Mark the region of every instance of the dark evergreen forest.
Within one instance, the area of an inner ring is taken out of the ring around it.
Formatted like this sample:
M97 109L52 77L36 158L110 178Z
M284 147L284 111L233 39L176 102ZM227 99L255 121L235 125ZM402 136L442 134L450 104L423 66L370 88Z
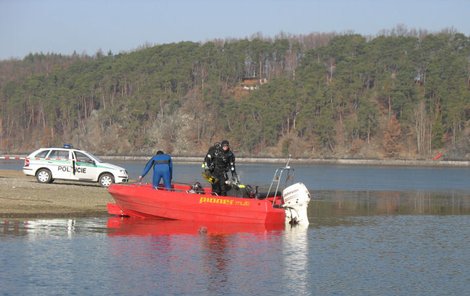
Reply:
M294 157L318 158L429 159L441 151L447 159L470 159L470 38L452 30L433 33L411 31L398 28L374 37L366 37L355 34L313 34L301 36L281 34L272 39L257 35L244 39L211 41L202 43L184 42L143 47L131 52L115 54L99 52L92 56L75 54L70 56L48 53L31 54L20 60L0 60L0 150L4 153L22 153L46 146L61 146L66 143L103 155L148 155L159 149L181 156L200 156L216 141L228 139L237 156L281 157L291 153Z

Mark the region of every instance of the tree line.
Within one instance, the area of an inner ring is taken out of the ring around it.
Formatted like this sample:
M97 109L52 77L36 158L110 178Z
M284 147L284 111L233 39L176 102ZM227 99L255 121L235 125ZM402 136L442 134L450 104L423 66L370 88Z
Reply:
M100 154L122 154L145 155L161 149L177 155L200 155L214 142L228 138L239 156L284 156L291 153L294 157L400 158L429 159L442 150L448 159L470 159L470 38L449 29L438 33L393 30L374 37L367 37L356 34L313 34L302 36L281 34L272 39L257 35L245 39L215 40L202 43L184 42L143 47L129 53L63 56L55 54L31 54L20 60L0 61L0 150L11 152L26 152L41 146L59 146L66 142ZM248 90L242 84L247 79L255 84Z

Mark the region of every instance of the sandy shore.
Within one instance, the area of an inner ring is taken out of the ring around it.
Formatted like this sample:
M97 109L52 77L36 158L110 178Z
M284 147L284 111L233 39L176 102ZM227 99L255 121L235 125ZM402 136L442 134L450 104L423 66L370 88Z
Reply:
M75 217L93 217L107 215L106 204L113 201L112 198L106 190L93 183L85 183L61 181L55 181L51 184L39 184L34 177L27 177L21 171L5 170L0 170L0 218L52 218Z

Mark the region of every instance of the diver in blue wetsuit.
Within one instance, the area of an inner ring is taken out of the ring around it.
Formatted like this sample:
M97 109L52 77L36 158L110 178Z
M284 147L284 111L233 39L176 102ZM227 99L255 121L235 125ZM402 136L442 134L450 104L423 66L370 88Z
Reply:
M159 150L156 155L151 158L147 163L143 171L141 176L139 176L139 182L146 175L153 166L153 188L157 188L162 178L166 189L171 189L172 171L172 160L170 155L166 154L162 151Z

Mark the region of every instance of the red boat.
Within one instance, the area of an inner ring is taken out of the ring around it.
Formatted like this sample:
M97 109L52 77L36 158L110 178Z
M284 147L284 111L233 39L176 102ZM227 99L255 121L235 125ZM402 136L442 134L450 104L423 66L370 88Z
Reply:
M108 235L113 236L147 236L170 235L196 235L200 234L217 235L223 235L241 233L263 233L279 231L285 230L285 224L267 224L225 223L203 222L161 219L143 219L135 218L109 217L107 223L108 231Z
M287 172L285 180L293 180L292 169L287 165L283 168L277 169L270 187L266 194L258 194L250 198L234 196L218 196L213 194L210 188L199 188L195 190L194 186L183 184L172 184L172 191L161 188L154 189L151 184L113 184L107 189L115 200L115 204L108 204L108 213L113 215L146 218L159 218L177 220L233 223L294 224L308 224L307 208L311 196L303 183L296 183L286 187L280 195L280 184L283 173Z

